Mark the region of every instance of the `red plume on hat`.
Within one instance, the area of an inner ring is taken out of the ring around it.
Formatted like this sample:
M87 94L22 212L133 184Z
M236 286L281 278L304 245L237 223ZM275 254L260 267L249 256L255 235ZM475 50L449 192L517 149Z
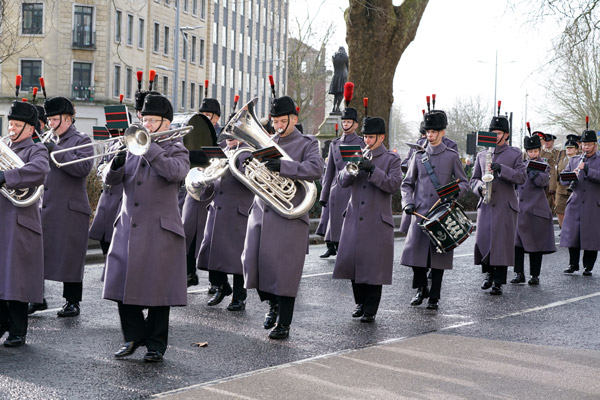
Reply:
M352 100L354 92L354 84L351 82L346 82L344 86L344 92L345 106L348 107L351 100Z
M530 122L527 121L526 124L527 129L529 133L529 136L533 135L532 134L531 129Z
M137 79L138 83L138 91L141 91L142 89L142 83L143 71L137 71L136 74Z
M589 116L586 116L586 130L589 130Z
M15 94L15 98L17 98L19 94L20 89L22 80L22 76L20 75L16 75L16 86L15 84L16 89Z
M365 111L365 117L369 116L368 115L368 100L370 100L366 97L363 98L363 103Z
M40 85L42 89L44 97L45 100L46 98L46 91L44 79L45 78L41 77L39 79Z
M502 101L498 100L497 105L497 115L500 116L501 102Z
M208 88L209 82L210 81L206 80L204 82L205 86L204 84L204 96L205 98L208 97Z
M426 96L427 110L427 112L431 112L430 101L430 96Z
M156 74L156 71L151 69L150 71L149 69L149 91L152 91Z

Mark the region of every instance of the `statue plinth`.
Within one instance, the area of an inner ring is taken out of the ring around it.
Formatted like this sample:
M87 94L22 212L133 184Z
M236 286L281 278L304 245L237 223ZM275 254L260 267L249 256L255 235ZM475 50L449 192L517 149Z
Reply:
M323 148L324 144L327 140L332 140L341 134L342 130L341 119L341 113L330 113L324 120L319 127L318 132L315 136L319 141L320 148ZM338 135L336 135L335 125L338 124Z

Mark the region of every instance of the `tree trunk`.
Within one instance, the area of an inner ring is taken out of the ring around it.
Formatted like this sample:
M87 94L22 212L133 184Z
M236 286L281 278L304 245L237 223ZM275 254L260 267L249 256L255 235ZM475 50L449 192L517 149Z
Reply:
M380 117L386 121L386 126L389 133L388 119L393 101L393 82L396 69L401 56L410 43L414 40L419 23L429 0L406 0L399 6L394 6L391 0L349 0L349 8L345 10L346 32L346 40L348 44L349 62L349 80L355 84L354 97L350 106L357 109L360 122L364 116L363 97L369 98L368 107L368 115ZM386 146L390 139L386 137Z

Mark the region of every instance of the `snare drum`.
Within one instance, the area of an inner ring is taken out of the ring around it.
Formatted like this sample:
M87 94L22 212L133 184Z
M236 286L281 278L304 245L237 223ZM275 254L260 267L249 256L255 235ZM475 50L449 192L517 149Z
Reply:
M418 224L421 228L428 236L436 248L437 253L445 253L454 249L467 239L473 230L473 224L466 215L458 202L454 201L452 202L442 203L432 210L426 216L427 220L422 220Z

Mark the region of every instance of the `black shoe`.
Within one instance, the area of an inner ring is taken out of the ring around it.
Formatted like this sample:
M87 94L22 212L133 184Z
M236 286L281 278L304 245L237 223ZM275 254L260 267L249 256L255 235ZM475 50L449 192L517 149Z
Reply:
M592 276L592 270L587 268L586 268L582 274L582 275L587 276Z
M352 314L353 319L354 318L358 318L361 317L364 313L362 304L357 304Z
M368 313L364 313L361 318L360 321L362 323L371 323L375 321L375 315L370 314Z
M327 251L319 257L322 258L327 258L331 256L335 256L337 254L336 251L336 246L334 243L328 242L327 243Z
M525 282L525 278L524 273L518 272L517 274L516 272L514 278L509 282L515 284L518 283L523 283Z
M438 299L430 298L429 297L428 303L426 308L430 310L437 310L439 307L438 303L439 301Z
M19 347L24 345L26 340L25 341L25 336L11 335L10 334L4 342L4 346L9 347Z
M487 271L486 276L482 284L481 289L485 290L490 288L491 286L492 288L493 280L492 273Z
M264 325L263 323L264 329L270 329L274 327L275 325L278 313L278 304L274 301L270 303L270 307L269 311L265 314Z
M427 287L421 287L423 288L418 288L416 295L411 299L410 305L412 306L416 306L421 305L424 299L429 297L429 291Z
M571 274L572 273L579 270L579 266L569 265L568 268L563 271L565 273Z
M199 284L199 279L197 274L195 273L191 274L188 274L187 277L187 287L194 286Z
M427 275L427 278L430 280L432 280L432 270L430 269Z
M114 353L114 357L117 358L122 358L130 355L134 353L137 348L143 344L143 342L137 342L132 341L124 343L118 351Z
M228 296L232 294L232 290L231 286L227 283L227 284L217 287L217 289L215 293L212 298L208 301L207 305L209 306L213 306L219 304L223 300L225 296Z
M163 359L163 355L158 351L153 350L149 350L145 355L144 357L144 361L147 362L161 362Z
M497 284L494 284L492 287L490 294L493 295L502 295L502 289L501 285Z
M71 303L67 302L62 308L62 309L57 312L58 317L71 317L78 316L80 313L80 306L78 302L76 303Z
M240 311L245 310L245 303L243 300L239 300L235 299L228 305L227 310L232 311Z
M218 287L219 286L213 285L211 285L208 290L208 294L215 294Z
M539 285L539 277L537 276L531 276L531 277L528 282L529 285Z
M285 339L289 337L289 333L290 327L289 325L285 325L277 324L269 333L268 337L271 339L278 340Z
M0 324L0 339L9 329L9 323L7 322L5 323Z
M46 300L44 298L42 303L29 303L28 308L28 314L30 315L36 312L37 311L42 311L47 309L48 307Z

